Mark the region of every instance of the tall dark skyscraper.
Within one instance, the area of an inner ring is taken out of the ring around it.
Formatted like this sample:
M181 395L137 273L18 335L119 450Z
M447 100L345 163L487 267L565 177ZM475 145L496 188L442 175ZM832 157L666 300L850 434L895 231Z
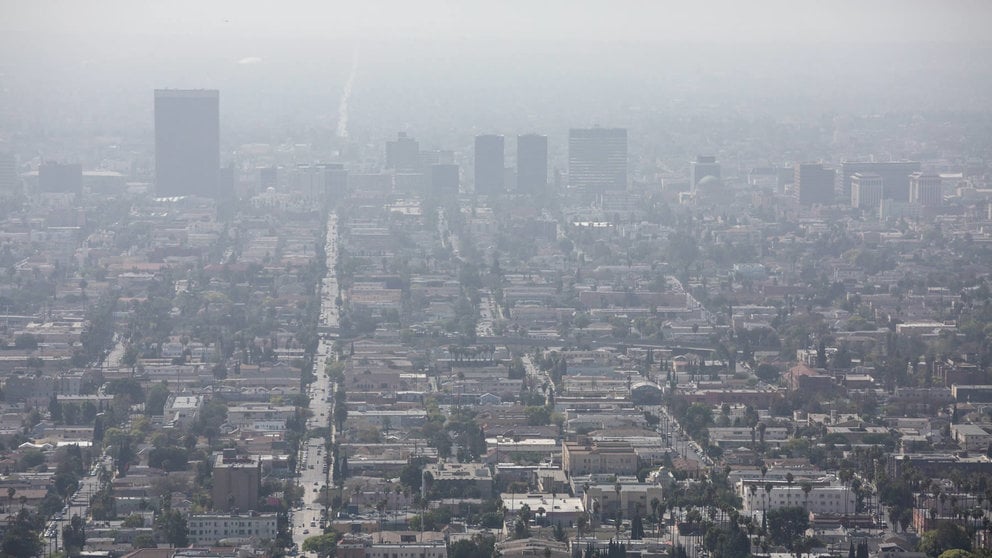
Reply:
M197 195L207 197L219 197L218 185L220 166L219 113L219 92L215 90L167 90L155 90L156 194L162 196Z
M834 199L835 170L824 168L822 164L803 163L795 165L794 186L799 204L805 206L816 204L827 205L832 203Z
M415 139L408 137L405 132L399 132L396 140L386 142L386 168L409 172L420 171L421 165L419 144Z
M627 189L627 130L618 128L593 128L589 129L571 129L569 133L568 178L569 187L591 191L622 190Z
M517 142L517 167L516 188L518 192L532 194L542 193L546 188L548 180L548 140L547 136L535 134L518 135Z
M500 135L480 135L475 138L474 166L475 188L475 193L483 195L495 195L505 191L504 178L504 137Z

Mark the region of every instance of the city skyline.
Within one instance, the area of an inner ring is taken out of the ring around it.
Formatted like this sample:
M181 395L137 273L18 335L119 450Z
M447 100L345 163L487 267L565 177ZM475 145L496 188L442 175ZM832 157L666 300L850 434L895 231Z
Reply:
M985 1L571 0L485 2L444 0L135 2L128 0L0 2L0 308L0 556L14 558L330 558L803 558L987 558L992 555L992 66L992 3Z

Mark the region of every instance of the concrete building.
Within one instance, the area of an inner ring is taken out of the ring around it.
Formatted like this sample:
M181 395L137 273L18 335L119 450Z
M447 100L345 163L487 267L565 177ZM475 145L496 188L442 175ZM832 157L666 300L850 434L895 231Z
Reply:
M847 486L820 484L812 486L808 495L798 481L790 485L785 482L762 481L760 478L751 480L742 480L737 483L737 491L743 502L742 513L747 514L789 507L806 507L809 512L816 514L833 514L842 515L856 513L856 499L854 491ZM773 487L770 492L765 489L765 485Z
M952 436L962 449L966 451L986 452L992 443L992 435L985 429L978 425L970 424L955 424L950 426Z
M909 202L931 207L941 205L943 200L942 191L942 185L940 176L936 174L925 174L921 172L913 172L909 177Z
M773 447L778 447L789 440L788 429L783 427L767 427L762 435L748 427L713 427L708 430L710 443L725 449L739 447L753 447L752 439L757 442L763 439L764 443Z
M202 396L196 395L178 395L174 394L169 396L163 411L164 418L163 423L166 427L178 428L187 428L197 419L204 403Z
M17 170L17 159L12 153L0 151L0 198L5 198L20 193L20 180Z
M441 462L426 465L423 470L424 483L422 487L425 497L429 494L445 497L455 496L466 497L488 498L492 496L493 490L493 479L490 469L480 463L452 463Z
M912 173L921 171L921 166L919 162L904 161L900 162L846 162L842 163L839 175L841 196L850 196L852 176L857 173L870 173L878 175L882 178L884 186L882 199L892 199L898 201L909 201L909 177Z
M516 494L502 493L501 498L504 508L511 517L515 517L524 505L528 506L535 519L547 519L552 526L561 523L563 527L570 528L574 526L579 516L585 513L586 509L580 498L569 496L567 492L555 495L547 494Z
M189 540L192 544L212 545L222 541L226 544L243 543L251 539L260 540L271 540L275 538L278 532L277 527L277 513L252 513L248 514L191 514L187 521Z
M221 194L218 187L220 166L219 91L214 90L168 90L155 90L154 100L156 169L155 192L160 197L194 195L216 198Z
M444 539L431 539L420 534L420 541L417 534L407 534L399 533L400 537L395 537L396 532L386 532L375 535L350 533L345 535L336 547L336 556L340 558L447 558L447 545Z
M708 176L712 176L716 179L721 179L721 166L717 161L715 156L710 156L698 155L695 160L690 163L690 185L694 192L697 184L704 178Z
M568 173L568 184L570 188L599 192L606 190L626 190L628 185L628 147L627 130L620 128L592 128L590 129L570 129L569 134Z
M864 210L873 211L877 211L881 203L883 192L883 180L879 175L870 173L857 173L851 177L851 207Z
M834 197L834 191L835 171L831 169L826 169L822 164L804 163L795 164L794 185L796 199L801 206L808 206L816 204L825 205L833 203Z
M622 442L596 442L585 441L581 442L567 442L563 445L562 454L562 467L570 476L603 473L611 473L623 475L631 475L636 474L638 467L638 457L630 443Z
M534 194L541 193L547 188L548 176L548 140L547 136L535 134L526 134L517 137L517 165L516 188L518 193Z
M584 506L588 510L594 509L594 502L598 502L600 513L603 519L615 518L618 508L622 511L623 517L629 519L640 513L642 517L651 514L651 502L656 498L659 502L664 500L664 490L660 484L640 483L635 476L618 477L617 480L598 478L603 475L591 475L588 481L580 478L575 481L582 481L582 498Z
M420 154L419 143L404 132L399 132L396 140L386 142L386 163L385 168L408 172L416 172L420 170Z
M214 457L212 498L214 510L228 512L235 509L243 511L251 510L256 508L259 496L261 473L261 462L259 456L253 455L236 455L233 450L226 450Z
M481 135L475 137L474 163L475 193L481 195L495 195L505 191L504 176L504 137L500 135Z
M290 405L248 404L244 405L232 406L228 408L227 424L237 428L251 428L255 422L267 422L280 421L283 425L295 415L296 409Z

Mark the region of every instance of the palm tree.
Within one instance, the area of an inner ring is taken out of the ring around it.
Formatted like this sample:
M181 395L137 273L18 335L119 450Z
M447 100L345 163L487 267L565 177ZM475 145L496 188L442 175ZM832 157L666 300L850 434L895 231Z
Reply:
M661 534L661 528L663 524L664 520L664 516L666 512L667 506L665 502L659 503L657 514L657 527L659 541Z
M804 494L804 507L807 513L809 512L808 507L808 503L809 495L813 487L812 486L811 482L807 481L803 481L801 484L801 488Z
M583 533L589 525L589 519L587 513L581 513L577 518L576 526L577 530L577 545L582 537Z
M839 471L839 477L844 486L845 486L846 492L850 490L850 482L853 476L852 472L849 469L843 468ZM847 500L848 502L847 494L845 494L845 517L847 514Z
M770 494L774 486L770 483L765 483L764 488L766 494L765 497L765 504L763 507L762 530L767 530L767 523L766 519L767 511L767 504L770 503Z
M786 473L787 490L787 497L789 506L791 506L791 499L792 495L791 491L791 487L794 481L794 475L790 472Z
M617 481L614 486L616 497L617 515L616 519L617 523L617 530L619 531L620 516L621 510L621 499L620 495L621 493L622 487L619 481Z

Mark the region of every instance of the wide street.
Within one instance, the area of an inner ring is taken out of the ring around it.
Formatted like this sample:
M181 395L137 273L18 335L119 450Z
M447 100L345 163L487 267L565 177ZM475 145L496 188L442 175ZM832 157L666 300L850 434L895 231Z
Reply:
M322 283L320 324L321 336L315 358L314 372L316 379L309 387L308 395L310 399L309 408L311 415L307 423L308 432L319 428L327 428L333 440L333 391L331 381L325 371L326 364L334 360L332 344L338 329L338 316L337 299L339 291L335 274L337 258L337 217L333 212L328 216L327 235L325 248L326 254L327 276ZM322 533L322 521L325 508L321 498L323 491L331 489L330 476L332 465L325 438L313 436L302 443L298 460L298 484L303 492L303 504L294 508L291 512L290 526L294 542L302 551L302 545L306 538Z

